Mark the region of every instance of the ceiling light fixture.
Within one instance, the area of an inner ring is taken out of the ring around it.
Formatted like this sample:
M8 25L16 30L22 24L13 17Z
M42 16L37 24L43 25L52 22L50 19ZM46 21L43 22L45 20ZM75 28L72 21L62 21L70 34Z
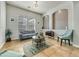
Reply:
M38 7L38 1L34 1L33 4L33 5L35 8Z
M33 4L32 5L27 7L28 8L33 8L31 7L36 8L38 7L38 1L33 1Z

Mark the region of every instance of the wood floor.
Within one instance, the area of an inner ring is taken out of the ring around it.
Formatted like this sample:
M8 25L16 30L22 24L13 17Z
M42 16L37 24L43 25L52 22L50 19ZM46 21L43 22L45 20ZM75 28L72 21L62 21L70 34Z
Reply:
M46 49L35 55L32 57L73 57L71 56L75 57L79 56L79 48L78 48L71 46L70 47L67 43L66 46L64 43L61 47L60 45L59 41L58 43L56 39L50 38L46 38L46 43L52 46L50 46L50 47ZM7 50L5 49L15 51L20 53L23 54L24 54L23 49L24 44L25 45L29 45L32 44L32 39L28 39L30 40L22 40L24 41L17 40L9 42L6 43L1 50Z

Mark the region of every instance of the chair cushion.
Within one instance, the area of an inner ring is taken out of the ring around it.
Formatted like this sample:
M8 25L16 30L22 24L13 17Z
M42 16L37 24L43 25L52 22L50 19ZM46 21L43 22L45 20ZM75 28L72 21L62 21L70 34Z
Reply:
M23 34L28 34L35 33L35 31L24 31L19 33Z
M63 35L59 35L60 38L65 39L70 39L72 36L72 30L67 30Z

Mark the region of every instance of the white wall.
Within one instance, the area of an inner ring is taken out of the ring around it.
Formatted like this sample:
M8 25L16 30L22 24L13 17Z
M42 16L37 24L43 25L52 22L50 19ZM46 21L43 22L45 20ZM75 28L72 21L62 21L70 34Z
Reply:
M61 4L54 8L53 8L50 10L45 14L42 16L49 15L49 29L52 29L52 24L51 26L52 22L52 14L57 11L61 9L68 9L68 25L69 29L73 29L73 9L72 11L73 7L73 2L71 2L67 1L69 2L65 2Z
M23 17L23 15L26 16L31 17L36 19L36 29L37 33L42 27L43 25L42 21L43 23L42 16L42 15L32 12L19 8L9 5L7 5L7 28L8 28L12 31L13 35L12 33L12 39L19 39L18 25L18 17L22 15ZM11 18L14 18L14 21L11 22ZM39 21L39 25L38 23Z
M5 35L6 23L6 3L2 1L0 1L0 49L2 47L5 42Z
M79 47L79 2L77 1L76 3L75 1L73 5L74 9L73 8L74 16L73 14L74 17L74 46Z

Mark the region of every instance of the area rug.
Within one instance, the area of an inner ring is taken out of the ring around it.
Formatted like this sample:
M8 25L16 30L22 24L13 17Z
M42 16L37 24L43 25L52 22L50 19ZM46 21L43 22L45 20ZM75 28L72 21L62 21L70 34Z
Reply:
M33 47L32 45L27 45L29 46L25 45L23 49L24 49L25 56L27 57L31 57L35 55L44 50L50 47L52 45L47 45L47 43L44 47L40 48Z
M8 50L2 50L4 51L0 51L0 57L22 57L24 56L19 53L14 51Z

